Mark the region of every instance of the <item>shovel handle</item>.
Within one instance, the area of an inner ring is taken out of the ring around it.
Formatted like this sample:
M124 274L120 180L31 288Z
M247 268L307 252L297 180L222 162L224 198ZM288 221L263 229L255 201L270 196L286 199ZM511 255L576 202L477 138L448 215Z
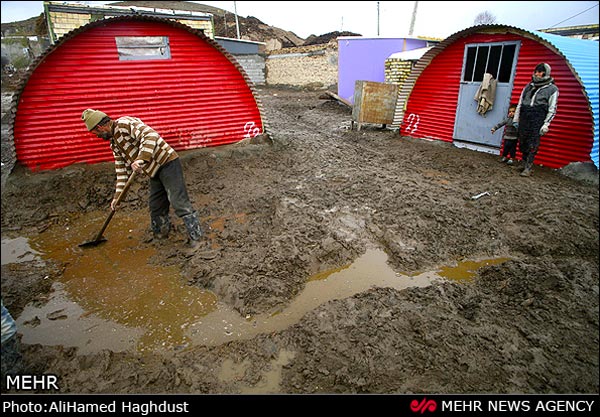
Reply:
M118 197L117 196L117 200L115 203L115 210L112 211L116 211L116 208L129 189L136 175L136 173L134 170L125 185L122 191Z
M117 198L117 200L115 203L115 210L111 209L111 210L104 223L102 227L96 236L93 242L97 242L101 239L104 232L111 220L115 213L116 208L129 189L136 175L136 171L133 171L127 182L124 187L121 193Z

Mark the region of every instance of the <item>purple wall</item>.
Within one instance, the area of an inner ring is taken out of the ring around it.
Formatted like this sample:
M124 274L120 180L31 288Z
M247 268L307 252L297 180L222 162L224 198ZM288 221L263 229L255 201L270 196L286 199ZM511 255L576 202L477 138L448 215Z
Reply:
M428 42L426 40L411 38L375 38L353 37L338 37L338 95L352 103L354 102L354 93L355 81L360 80L379 82L385 82L385 61L391 54L419 48L426 47Z

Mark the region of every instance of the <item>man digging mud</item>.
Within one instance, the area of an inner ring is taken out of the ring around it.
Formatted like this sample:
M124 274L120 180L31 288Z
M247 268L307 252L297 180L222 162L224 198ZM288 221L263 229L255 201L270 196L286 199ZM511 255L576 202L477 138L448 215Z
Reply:
M147 175L150 179L149 206L153 236L157 239L166 239L171 228L169 209L172 204L176 215L183 220L188 234L187 244L191 253L200 247L200 239L203 235L198 216L190 201L184 180L182 166L178 154L156 131L135 117L125 116L113 120L100 110L86 109L82 114L82 118L88 130L100 138L108 141L114 157L117 180L115 194L110 207L115 211L119 196L123 191L127 180L133 171Z

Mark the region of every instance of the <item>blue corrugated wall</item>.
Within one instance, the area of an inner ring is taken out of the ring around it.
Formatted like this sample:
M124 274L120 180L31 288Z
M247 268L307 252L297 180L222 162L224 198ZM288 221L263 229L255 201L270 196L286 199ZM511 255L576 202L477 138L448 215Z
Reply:
M594 125L594 139L590 157L598 169L599 165L599 73L599 45L597 41L584 40L555 35L535 31L534 34L545 40L557 48L566 58L576 72L581 81L581 83L588 98L592 113Z

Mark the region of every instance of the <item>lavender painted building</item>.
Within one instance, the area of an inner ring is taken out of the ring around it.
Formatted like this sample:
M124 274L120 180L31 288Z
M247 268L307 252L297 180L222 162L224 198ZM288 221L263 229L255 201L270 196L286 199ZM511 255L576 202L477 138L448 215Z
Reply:
M432 41L424 39L408 37L402 38L370 38L354 36L338 37L338 95L343 98L353 103L355 83L358 80L381 82L385 82L385 61L391 54L426 47L432 45Z

